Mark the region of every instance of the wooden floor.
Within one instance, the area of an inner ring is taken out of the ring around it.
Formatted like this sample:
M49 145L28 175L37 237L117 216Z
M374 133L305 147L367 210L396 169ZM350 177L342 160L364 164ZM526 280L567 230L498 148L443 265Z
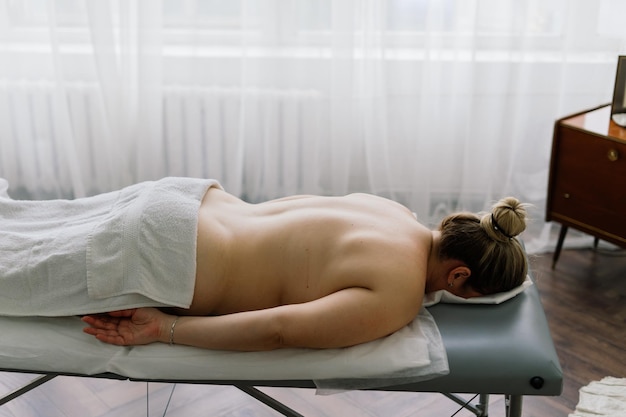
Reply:
M606 376L626 377L626 252L602 249L596 250L574 250L564 251L555 269L551 269L551 254L532 258L531 263L565 376L563 394L559 397L525 397L524 402L524 417L567 416L577 405L579 387ZM82 378L59 377L0 408L0 416L91 417L150 416L176 416L277 416L277 413L232 387L193 385L152 384ZM414 393L352 392L328 396L316 396L312 390L283 389L263 389L305 416L452 416L459 407L441 395ZM10 391L32 377L27 375L0 373L0 395ZM491 396L489 416L495 417L504 416L503 397ZM463 410L455 416L473 416L470 412Z

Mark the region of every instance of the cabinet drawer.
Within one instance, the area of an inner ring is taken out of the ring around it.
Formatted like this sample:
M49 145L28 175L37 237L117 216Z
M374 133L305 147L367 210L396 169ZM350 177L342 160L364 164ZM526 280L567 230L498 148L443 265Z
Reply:
M623 207L606 207L573 198L566 198L559 195L554 197L553 204L553 217L558 221L572 225L577 228L597 236L600 234L608 234L614 237L608 240L615 241L615 239L626 243L626 211Z
M554 203L554 210L566 214L571 211L571 207L577 206L577 211L584 208L596 207L605 212L626 213L626 144L583 133L577 130L561 126L560 138L556 151L554 187L553 191Z

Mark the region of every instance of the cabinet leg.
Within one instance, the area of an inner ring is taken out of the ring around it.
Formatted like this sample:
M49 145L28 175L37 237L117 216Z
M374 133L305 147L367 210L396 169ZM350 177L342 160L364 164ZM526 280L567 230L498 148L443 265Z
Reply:
M594 239L594 243L593 247L595 251L596 250L598 246L599 242L599 238L595 237Z
M562 225L560 230L556 248L554 253L553 258L552 268L554 269L560 255L560 254L564 240L565 237L568 229L568 226Z

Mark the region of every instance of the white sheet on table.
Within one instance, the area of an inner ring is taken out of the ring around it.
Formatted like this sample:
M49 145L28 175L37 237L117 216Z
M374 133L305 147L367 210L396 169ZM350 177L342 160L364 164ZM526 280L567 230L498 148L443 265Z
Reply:
M187 380L313 380L360 379L359 387L374 387L379 378L408 377L431 378L448 372L448 365L441 337L432 317L425 308L410 325L387 337L357 346L341 349L284 349L266 352L246 352L216 351L183 346L169 346L164 344L130 347L120 347L105 344L82 332L84 325L78 317L45 318L41 317L0 317L0 331L2 338L0 349L0 365L2 369L85 374L89 375L107 372L138 379ZM432 362L431 356L439 359Z
M102 343L81 331L84 325L78 317L47 318L41 317L0 317L0 369L83 374L88 375L110 372L130 378L192 381L215 380L315 380L318 386L325 389L375 388L396 383L413 382L429 379L449 373L447 357L441 336L432 315L423 307L420 314L407 326L390 336L357 346L341 349L284 349L267 352L240 352L208 350L190 347L159 344L131 347L118 347ZM441 302L498 304L515 296L533 283L528 277L522 285L508 292L490 296L464 299L444 291L426 295L425 306Z
M514 297L533 284L531 278L527 275L523 283L519 286L508 291L484 296L469 298L463 298L455 295L445 290L441 290L431 293L426 294L424 301L424 306L429 307L438 303L453 303L476 304L499 304Z

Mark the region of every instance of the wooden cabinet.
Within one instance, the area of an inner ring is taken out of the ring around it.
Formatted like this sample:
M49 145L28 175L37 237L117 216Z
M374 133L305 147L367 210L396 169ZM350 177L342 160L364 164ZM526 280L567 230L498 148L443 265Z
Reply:
M551 159L546 216L546 220L559 222L562 226L553 260L553 267L558 259L568 226L589 234L601 239L626 247L626 130L612 122L610 116L610 104L560 119L555 123Z

